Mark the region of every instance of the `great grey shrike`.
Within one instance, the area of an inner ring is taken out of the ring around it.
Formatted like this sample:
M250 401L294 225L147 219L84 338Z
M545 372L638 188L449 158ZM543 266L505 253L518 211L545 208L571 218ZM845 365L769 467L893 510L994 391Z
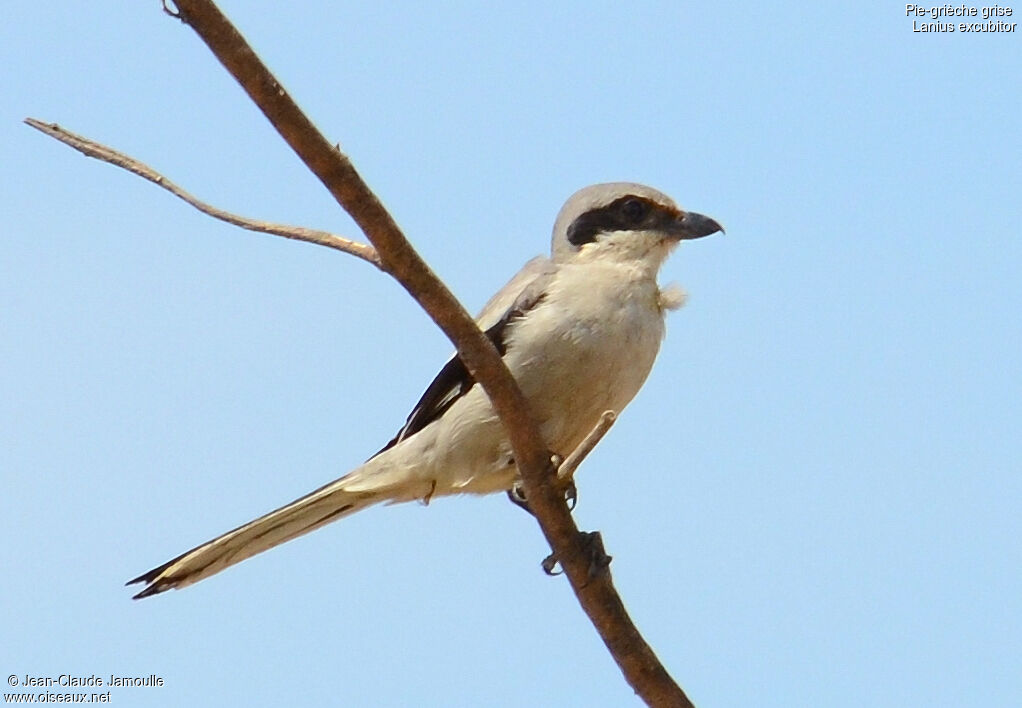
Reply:
M571 196L558 214L553 230L551 259L536 257L487 303L476 321L496 346L528 401L549 450L564 457L574 450L606 410L620 412L633 398L650 372L665 332L664 313L681 305L679 295L660 289L656 279L660 266L681 240L700 238L724 229L713 219L680 209L667 195L649 187L628 182L588 186ZM190 585L248 558L374 504L426 500L439 495L482 494L511 490L517 475L508 439L486 395L455 355L429 386L399 432L380 452L346 475L286 505L192 549L128 582L147 584L135 599Z

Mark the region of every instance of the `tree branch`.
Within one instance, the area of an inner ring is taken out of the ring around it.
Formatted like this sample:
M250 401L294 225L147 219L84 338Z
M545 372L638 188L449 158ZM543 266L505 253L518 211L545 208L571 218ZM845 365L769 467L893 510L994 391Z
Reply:
M27 118L23 121L30 126L92 158L123 168L161 187L207 215L248 230L276 235L328 247L354 255L380 268L379 258L373 247L324 231L254 220L224 211L198 199L147 165L125 154L67 130L54 123L48 123L32 118Z
M286 141L360 227L377 250L381 269L395 277L453 342L463 362L488 395L507 432L530 505L580 603L634 690L651 706L693 706L633 625L605 567L594 573L593 536L579 532L563 498L550 457L524 397L497 352L464 309L416 253L384 207L361 178L347 157L324 138L254 53L244 39L210 0L176 0L177 13L167 12L192 27Z

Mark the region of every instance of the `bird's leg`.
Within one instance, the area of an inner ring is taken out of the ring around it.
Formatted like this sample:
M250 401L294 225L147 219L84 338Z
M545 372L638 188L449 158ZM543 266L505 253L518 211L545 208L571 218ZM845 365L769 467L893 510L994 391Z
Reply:
M616 420L616 413L612 410L607 410L600 417L594 427L578 446L566 458L556 454L551 454L551 463L556 472L556 479L558 484L563 491L565 500L573 512L577 502L578 493L574 480L574 474L580 464L607 432ZM507 492L508 497L513 503L531 513L520 477L516 478L511 487ZM509 464L514 464L513 459L509 459Z
M523 483L520 477L516 477L510 489L506 492L509 500L532 515L532 512L527 500ZM563 488L564 497L570 510L574 511L577 501L577 488L572 478L565 480L558 474L557 479L557 485ZM559 470L564 458L557 454L551 454L551 464L555 470Z
M578 492L572 476L564 477L559 473L564 464L565 458L557 454L551 454L551 463L554 469L557 472L556 483L561 490L563 494L570 511L574 510L577 503Z

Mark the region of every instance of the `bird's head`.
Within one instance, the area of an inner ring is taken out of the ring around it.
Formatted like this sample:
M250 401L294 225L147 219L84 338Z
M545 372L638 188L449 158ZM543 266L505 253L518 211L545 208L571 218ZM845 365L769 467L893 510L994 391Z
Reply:
M562 262L594 259L643 262L657 268L679 241L707 236L723 229L714 219L680 209L670 197L650 187L633 183L605 183L583 188L570 197L562 208L555 223L552 242L552 254L555 261Z

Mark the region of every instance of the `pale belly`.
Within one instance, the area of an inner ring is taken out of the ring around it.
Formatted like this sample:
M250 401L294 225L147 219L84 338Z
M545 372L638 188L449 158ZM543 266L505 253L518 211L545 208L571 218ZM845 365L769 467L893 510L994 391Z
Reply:
M598 288L589 279L574 281L569 277L553 285L563 287L509 327L505 360L525 394L550 451L564 456L570 453L593 428L604 410L620 413L640 389L653 366L664 332L663 315L657 300L659 292L652 277L639 283L625 281L626 270L618 280L603 277ZM486 493L508 489L516 475L510 448L501 425L480 387L475 387L451 409L436 431L434 469L440 481L437 493Z
M647 302L630 300L623 302L613 301L614 307L603 307L600 317L566 317L561 313L537 311L526 326L546 328L554 334L546 338L535 337L527 356L515 361L515 350L509 349L508 359L540 425L550 450L562 455L570 453L594 426L603 412L610 409L619 414L636 394L648 376L658 352L664 329L662 316L658 308L648 306ZM529 336L523 326L522 337Z

